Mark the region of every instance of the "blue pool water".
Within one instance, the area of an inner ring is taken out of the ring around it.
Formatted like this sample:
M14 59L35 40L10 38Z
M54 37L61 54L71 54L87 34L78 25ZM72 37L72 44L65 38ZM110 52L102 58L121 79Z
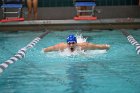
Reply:
M79 31L75 30L75 31L70 30L68 31L54 31L48 34L32 48L27 51L25 58L16 62L16 63L10 65L0 76L0 93L140 93L140 55L136 55L135 47L130 44L125 36L118 30L114 30L110 31L106 30L88 31ZM68 35L72 33L77 35L77 32L82 34L84 38L87 38L87 41L98 44L110 44L111 48L107 52L97 51L89 51L84 54L77 55L73 56L68 56L60 55L63 53L57 52L43 53L41 49L61 42L65 42ZM44 32L29 32L20 31L16 32L0 32L0 64L7 60L15 54L20 49L25 46L29 43L36 37L42 34ZM135 39L140 43L140 30L128 30L129 33L132 34Z

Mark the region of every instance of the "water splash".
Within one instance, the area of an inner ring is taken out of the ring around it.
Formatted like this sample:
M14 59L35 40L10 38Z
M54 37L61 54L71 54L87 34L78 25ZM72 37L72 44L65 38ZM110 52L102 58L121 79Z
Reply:
M79 33L75 35L77 39L77 43L82 43L87 41L87 38L85 38L81 35L83 34L79 34Z
M59 54L62 56L76 56L85 54L84 50L80 50L82 49L79 47L73 52L72 52L67 48L63 50L65 51L59 51Z

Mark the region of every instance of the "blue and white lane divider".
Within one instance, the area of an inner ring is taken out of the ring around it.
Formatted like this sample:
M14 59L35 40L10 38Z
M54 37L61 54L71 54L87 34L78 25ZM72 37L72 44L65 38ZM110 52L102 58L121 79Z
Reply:
M121 32L126 36L129 42L136 47L136 50L137 54L140 54L140 45L134 38L134 37L125 31Z
M35 45L37 43L46 35L50 32L48 31L47 31L41 35L38 37L37 37L28 44L26 44L28 45L24 47L19 50L18 51L15 55L1 64L0 65L0 74L11 64L12 64L21 59L25 57L26 53L26 52L29 48L33 48Z

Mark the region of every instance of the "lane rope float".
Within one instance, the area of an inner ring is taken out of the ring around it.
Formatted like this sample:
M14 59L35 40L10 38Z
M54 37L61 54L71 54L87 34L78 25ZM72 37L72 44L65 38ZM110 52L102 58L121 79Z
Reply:
M18 51L15 55L1 64L0 65L0 74L11 64L12 64L18 61L19 60L20 60L25 57L26 53L27 50L34 47L36 44L37 43L45 36L51 31L47 31L45 32L41 35L37 37L24 47L19 50Z
M126 31L122 31L122 33L126 36L128 40L132 45L136 47L136 50L137 54L140 54L140 44L136 41L134 37L127 32Z

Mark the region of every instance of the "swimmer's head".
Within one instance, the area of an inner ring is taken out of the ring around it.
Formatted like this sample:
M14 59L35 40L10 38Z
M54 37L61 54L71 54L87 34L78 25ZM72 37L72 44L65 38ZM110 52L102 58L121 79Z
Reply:
M69 50L72 52L75 50L77 41L76 37L73 35L69 35L67 38L67 42Z
M67 43L77 43L77 40L75 36L73 35L69 35L67 38Z

